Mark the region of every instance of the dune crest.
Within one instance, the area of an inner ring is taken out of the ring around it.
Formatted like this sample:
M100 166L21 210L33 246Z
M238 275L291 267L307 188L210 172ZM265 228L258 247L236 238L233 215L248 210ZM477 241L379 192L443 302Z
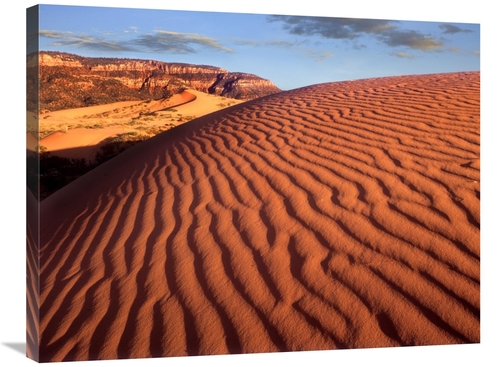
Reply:
M380 78L316 85L268 96L199 118L141 143L86 174L41 202L40 361L57 361L285 351L471 343L480 342L480 179L479 72Z

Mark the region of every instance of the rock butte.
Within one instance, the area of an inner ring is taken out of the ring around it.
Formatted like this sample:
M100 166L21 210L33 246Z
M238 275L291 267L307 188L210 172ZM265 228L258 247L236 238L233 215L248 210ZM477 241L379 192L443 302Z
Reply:
M240 72L230 72L224 69L212 66L162 62L151 60L121 59L113 58L92 58L57 52L42 52L38 55L39 67L36 68L37 55L28 56L28 91L36 87L35 77L39 74L40 86L40 110L58 110L127 100L154 99L164 98L184 89L193 89L216 95L244 100L249 100L281 91L272 82L252 74ZM37 110L36 101L28 101L28 110Z

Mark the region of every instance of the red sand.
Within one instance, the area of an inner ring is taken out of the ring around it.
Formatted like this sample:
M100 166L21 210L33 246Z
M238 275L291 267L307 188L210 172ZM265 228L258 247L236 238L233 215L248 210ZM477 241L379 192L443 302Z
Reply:
M41 203L41 258L40 361L52 361L286 351L443 344L476 343L480 342L480 182L479 72L383 78L317 85L265 97L196 119L134 147L63 188Z

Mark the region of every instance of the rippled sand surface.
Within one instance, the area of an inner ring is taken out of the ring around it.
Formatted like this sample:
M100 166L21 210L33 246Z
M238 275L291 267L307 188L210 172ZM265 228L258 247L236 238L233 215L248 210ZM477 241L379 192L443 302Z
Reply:
M192 121L135 146L60 190L41 203L40 361L54 361L127 358L469 343L480 342L480 135L479 72L379 78L315 85L250 101Z

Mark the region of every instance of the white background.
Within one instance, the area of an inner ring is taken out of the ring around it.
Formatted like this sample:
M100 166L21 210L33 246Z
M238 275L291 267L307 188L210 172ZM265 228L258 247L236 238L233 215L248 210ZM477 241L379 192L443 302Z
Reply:
M356 366L364 364L375 366L500 366L499 308L498 295L500 276L499 252L500 242L497 229L500 225L498 189L499 173L498 127L500 123L497 113L499 92L498 53L498 13L494 8L495 2L488 0L465 1L459 0L421 0L412 2L381 0L351 0L337 1L309 0L300 2L260 0L241 1L219 0L181 2L144 0L138 1L99 0L69 1L51 1L50 4L151 8L159 9L215 11L343 17L476 23L481 23L481 196L481 343L472 345L351 350L206 357L194 357L88 362L67 362L60 365L93 366L164 366L176 366L293 365L322 364L340 366ZM1 55L0 84L0 122L3 134L0 146L0 250L0 364L4 366L35 366L34 362L24 356L25 328L25 50L26 8L38 4L30 1L4 2L0 15L3 35L0 42Z

